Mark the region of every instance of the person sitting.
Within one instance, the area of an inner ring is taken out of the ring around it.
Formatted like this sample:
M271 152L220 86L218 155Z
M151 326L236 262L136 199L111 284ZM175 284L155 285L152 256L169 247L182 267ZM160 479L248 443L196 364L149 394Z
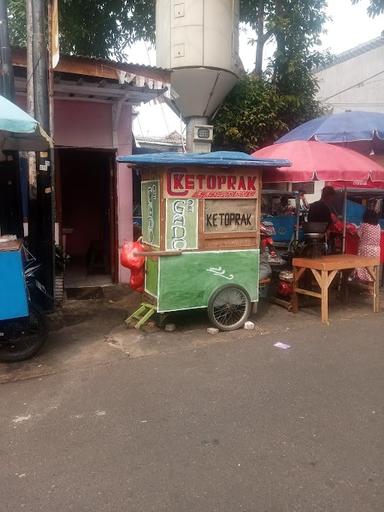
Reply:
M358 234L360 238L359 243L358 255L362 256L375 257L380 258L381 228L378 215L374 210L368 209L364 212L363 221L358 230ZM365 282L372 282L372 278L369 273L365 268L358 268L355 272L355 277L359 280Z
M327 223L328 228L335 221L336 217L336 213L334 209L334 205L336 197L336 192L333 187L327 186L322 189L321 199L309 205L308 222L319 223Z
M296 212L294 212L294 208L289 204L289 200L287 196L282 196L277 211L277 215L282 216L288 215L292 215Z

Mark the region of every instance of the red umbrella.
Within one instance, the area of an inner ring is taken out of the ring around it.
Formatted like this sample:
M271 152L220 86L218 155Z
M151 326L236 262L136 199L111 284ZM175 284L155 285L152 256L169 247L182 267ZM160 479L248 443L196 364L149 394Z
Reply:
M350 182L356 182L356 186L378 182L376 186L380 188L384 187L384 167L367 157L350 149L313 141L292 141L268 146L259 150L252 154L253 157L279 159L283 158L291 161L293 166L266 170L262 179L267 183L278 182L310 182L316 180Z

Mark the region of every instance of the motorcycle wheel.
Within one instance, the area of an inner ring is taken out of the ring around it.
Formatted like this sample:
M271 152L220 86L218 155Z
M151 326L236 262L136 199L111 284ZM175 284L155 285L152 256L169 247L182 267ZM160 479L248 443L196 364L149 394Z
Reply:
M0 361L11 362L23 361L32 357L39 351L47 339L48 333L47 325L44 315L34 306L30 304L30 316L26 319L13 321L8 330L6 339L0 338Z

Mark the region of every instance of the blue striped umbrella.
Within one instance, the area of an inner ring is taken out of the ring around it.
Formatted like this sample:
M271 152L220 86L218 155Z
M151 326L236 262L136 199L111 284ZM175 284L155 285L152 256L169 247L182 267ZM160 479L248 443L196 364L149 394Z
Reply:
M342 145L358 151L369 153L372 151L377 152L384 152L384 113L360 111L349 111L340 113L322 116L302 124L292 130L276 141L276 143L282 143L303 140L307 141L312 140L334 144Z
M51 146L52 141L36 120L30 116L16 105L4 97L0 95L0 150L33 151L41 151L46 150Z

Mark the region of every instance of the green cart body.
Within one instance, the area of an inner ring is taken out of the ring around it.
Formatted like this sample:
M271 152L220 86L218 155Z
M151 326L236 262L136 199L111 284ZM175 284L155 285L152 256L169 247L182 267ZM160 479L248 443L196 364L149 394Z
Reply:
M252 250L208 251L185 252L180 256L146 258L145 292L156 301L158 313L203 308L207 308L210 300L216 291L223 286L236 285L242 287L247 293L251 302L258 302L259 264L259 249Z

